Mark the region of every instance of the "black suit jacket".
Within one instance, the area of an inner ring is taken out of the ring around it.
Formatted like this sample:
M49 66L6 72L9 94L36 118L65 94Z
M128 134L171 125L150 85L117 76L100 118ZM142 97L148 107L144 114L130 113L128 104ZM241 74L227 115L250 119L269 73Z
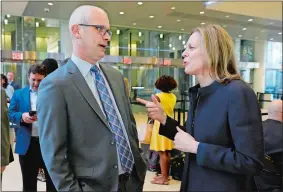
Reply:
M282 134L283 128L283 124L280 122L275 120L269 119L265 120L267 121L263 121L262 125L263 125L264 138L264 142L265 154L269 155L277 153L283 152L283 148L282 144L283 138Z
M253 176L258 174L262 168L264 155L263 144L263 137L260 108L259 108L256 97L252 89L247 86L242 80L234 80L227 84L221 84L216 81L209 86L201 88L198 85L189 89L190 99L190 108L185 130L189 133L200 143L198 148L197 155L193 154L186 154L185 165L183 173L181 191L245 191L251 188L250 184ZM165 126L161 126L159 133L173 140L176 133L176 128L177 122L168 117ZM194 122L193 124L193 108L196 106ZM196 97L199 96L198 103Z
M21 86L15 82L14 81L10 84L14 89L15 91L22 88L21 87Z

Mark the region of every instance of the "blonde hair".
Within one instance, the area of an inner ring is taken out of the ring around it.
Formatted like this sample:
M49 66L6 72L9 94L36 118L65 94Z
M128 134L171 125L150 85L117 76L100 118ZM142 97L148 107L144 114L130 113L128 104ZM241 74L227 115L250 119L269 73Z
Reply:
M207 26L195 28L192 33L198 32L201 36L201 44L204 52L205 60L205 64L210 70L212 76L215 77L218 82L224 83L228 80L229 81L233 79L241 79L237 66L235 57L234 46L232 39L228 33L228 32L218 25L207 25Z

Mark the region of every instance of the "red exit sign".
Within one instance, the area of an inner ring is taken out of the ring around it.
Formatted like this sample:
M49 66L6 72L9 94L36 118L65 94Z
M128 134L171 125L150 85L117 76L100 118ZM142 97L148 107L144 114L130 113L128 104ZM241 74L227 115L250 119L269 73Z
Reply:
M23 53L21 52L12 52L12 59L15 60L23 60Z

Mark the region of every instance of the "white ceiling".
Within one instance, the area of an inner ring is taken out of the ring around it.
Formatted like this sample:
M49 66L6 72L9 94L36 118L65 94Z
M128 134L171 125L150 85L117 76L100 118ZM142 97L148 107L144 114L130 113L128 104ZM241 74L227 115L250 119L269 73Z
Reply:
M68 20L73 10L80 5L84 4L95 5L105 9L109 16L112 25L148 29L154 30L169 31L180 33L189 33L195 27L199 26L203 22L207 24L218 24L222 26L226 26L226 29L230 34L234 38L241 34L243 39L268 40L273 37L273 41L282 42L282 35L278 35L279 32L282 32L282 2L279 3L281 6L276 5L276 9L274 9L275 5L273 2L249 2L249 4L239 4L239 2L234 2L216 3L209 6L209 10L203 2L155 2L143 1L143 5L138 5L137 1L133 2L120 2L116 1L112 2L102 1L98 2L90 1L58 1L49 1L29 1L24 8L21 15L28 16ZM13 1L13 5L8 2L2 5L4 14L12 14L11 10L13 10L17 7ZM53 2L54 6L50 6L46 3ZM43 10L47 8L51 9L48 13ZM124 12L124 16L119 14L120 10ZM156 16L152 19L148 18L151 15ZM281 20L278 20L278 15L281 15ZM201 10L206 13L200 14ZM170 7L175 7L174 11ZM261 10L265 6L265 11ZM252 22L247 21L252 18ZM161 25L161 30L157 27ZM244 27L248 30L243 31ZM229 14L229 18L225 17ZM136 22L136 26L132 25ZM178 19L182 21L177 22Z

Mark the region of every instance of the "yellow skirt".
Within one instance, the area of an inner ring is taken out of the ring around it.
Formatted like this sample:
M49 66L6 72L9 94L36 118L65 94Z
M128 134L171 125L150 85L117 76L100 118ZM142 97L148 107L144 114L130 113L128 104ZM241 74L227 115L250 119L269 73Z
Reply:
M150 145L150 150L157 151L162 151L171 150L175 147L173 145L173 141L165 137L160 135L159 132L160 122L156 121L154 121L154 125L153 127L151 140Z

